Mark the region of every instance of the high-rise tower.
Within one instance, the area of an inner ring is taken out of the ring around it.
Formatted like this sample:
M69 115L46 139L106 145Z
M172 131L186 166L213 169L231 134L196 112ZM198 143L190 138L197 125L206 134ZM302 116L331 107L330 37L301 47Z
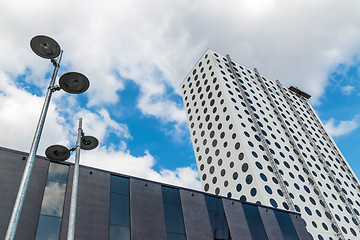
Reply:
M256 69L251 70L231 60L229 56L223 56L208 49L180 86L187 115L189 128L203 189L207 192L242 200L300 212L307 225L307 229L315 239L359 239L360 186L358 180L332 139L326 132L323 125L307 100L310 96L294 87L284 88L279 81L273 81L259 74Z

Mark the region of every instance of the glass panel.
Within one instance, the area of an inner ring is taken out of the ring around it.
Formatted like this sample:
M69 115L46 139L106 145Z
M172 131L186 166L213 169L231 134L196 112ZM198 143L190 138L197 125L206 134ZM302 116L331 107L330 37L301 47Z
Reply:
M111 175L111 192L113 193L117 193L125 195L129 195L129 179L127 178Z
M174 188L164 187L163 185L162 189L163 203L165 220L166 228L167 240L181 240L186 239L183 218L182 209L180 199L179 190Z
M130 226L129 203L129 196L122 195L114 193L111 193L110 196L110 224L113 224L125 226Z
M66 188L66 183L62 183L50 181L47 181L41 208L41 214L60 217L62 216L63 206Z
M110 225L110 240L130 240L130 232L129 227L113 225Z
M231 238L228 226L226 217L224 211L221 198L213 197L206 195L205 194L205 198L208 210L209 217L211 225L214 238L215 239L228 239L230 240Z
M69 166L56 163L50 162L50 163L47 180L59 182L65 183L67 182L68 172L68 167Z
M224 211L222 203L221 198L214 197L206 195L205 196L206 203L208 210L209 211L220 212L224 213Z
M186 240L186 238L184 234L180 234L167 232L166 234L167 236L167 240Z
M243 208L247 221L251 234L253 239L268 239L265 231L261 217L257 207L252 205L244 204L242 204Z
M167 187L162 187L162 191L163 201L165 203L169 203L177 205L180 205L180 200L179 193L178 189L171 188Z
M166 231L169 232L176 233L185 234L183 220L182 211L181 207L182 206L165 203L164 204L164 211L166 227Z
M274 211L281 230L284 238L286 240L297 240L299 239L295 230L291 219L288 213L283 212L279 211Z
M59 238L60 228L61 222L61 218L57 217L55 217L40 215L39 222L36 234L36 240L58 240Z

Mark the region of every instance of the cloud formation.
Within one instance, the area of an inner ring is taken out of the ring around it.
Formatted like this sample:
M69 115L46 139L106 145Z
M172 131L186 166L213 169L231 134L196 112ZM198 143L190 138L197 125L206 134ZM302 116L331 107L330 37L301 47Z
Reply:
M355 89L355 87L350 85L345 85L347 86L343 86L341 90L344 95L351 95L351 94Z
M170 2L165 0L149 1L144 0L126 1L107 1L101 4L96 1L76 2L67 0L52 4L52 8L57 9L57 14L48 14L48 4L39 0L35 3L24 1L1 3L0 20L5 23L0 29L1 37L0 49L3 54L0 60L0 66L15 75L24 73L26 68L31 68L33 76L41 76L46 70L43 64L38 64L40 60L34 60L28 47L28 40L40 31L56 38L64 50L63 66L85 72L91 81L91 85L89 106L117 103L119 99L117 92L124 90L122 78L131 79L139 85L142 94L139 98L139 108L145 113L171 121L183 121L183 117L177 117L182 109L175 103L170 103L173 107L167 110L165 91L153 92L153 86L161 90L168 86L171 91L178 92L178 86L201 54L209 47L224 54L229 53L233 59L249 67L257 67L261 73L272 78L277 78L285 85L295 85L310 93L315 102L323 92L329 70L338 64L349 62L355 53L359 52L360 30L355 23L360 22L359 5L355 2L323 1L275 1L271 0L215 1L190 1ZM22 5L24 10L19 12L18 5Z
M327 131L331 136L335 137L345 135L350 133L359 127L360 123L360 115L356 115L352 120L339 121L333 118L331 118L327 121L325 123L325 127Z
M197 170L195 166L189 167L180 167L173 170L163 169L159 171L154 171L155 159L148 151L145 151L143 156L134 156L127 150L118 150L111 147L102 147L91 151L83 152L81 158L84 163L89 166L115 172L151 180L194 189L200 190L201 188Z

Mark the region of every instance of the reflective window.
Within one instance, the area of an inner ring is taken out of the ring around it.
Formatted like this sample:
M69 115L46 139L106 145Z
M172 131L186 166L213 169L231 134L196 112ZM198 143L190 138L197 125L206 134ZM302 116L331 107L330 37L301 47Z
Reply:
M242 204L243 208L247 221L251 234L252 238L255 240L259 239L260 240L264 239L264 240L268 239L265 231L261 217L259 212L257 206L250 205L246 204Z
M183 217L181 205L180 200L179 190L177 189L162 186L163 203L165 220L167 240L186 240L186 237L184 227Z
M109 232L110 240L130 240L130 220L129 197L129 179L127 178L111 175L110 180L110 227Z
M67 183L68 172L69 166L50 162L48 173L47 180L42 203L36 236L36 240L54 240L59 238L60 229L63 210L66 187Z
M219 240L231 240L231 238L228 225L223 206L221 198L214 197L206 195L205 194L205 198L211 225L213 235L214 239Z
M286 240L297 240L299 239L297 235L291 219L288 213L279 211L274 211L275 213L276 218L278 222L284 238Z

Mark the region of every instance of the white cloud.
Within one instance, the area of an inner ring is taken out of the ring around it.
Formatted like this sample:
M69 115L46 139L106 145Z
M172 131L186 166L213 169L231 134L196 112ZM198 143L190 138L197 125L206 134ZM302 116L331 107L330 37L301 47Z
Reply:
M195 167L179 167L174 170L164 169L160 171L154 170L155 161L152 155L147 151L141 156L133 156L127 148L125 140L108 147L103 145L107 136L112 133L116 135L120 139L128 139L132 137L126 125L115 122L110 116L107 110L103 108L93 112L77 107L76 103L72 97L63 93L57 92L53 96L53 100L50 106L37 155L44 155L45 149L49 146L55 144L60 144L70 147L75 145L77 132L78 120L81 116L83 119L83 129L86 135L92 135L99 139L100 145L97 149L90 151L81 151L81 164L89 166L166 183L200 190L200 183L198 179L198 173ZM35 96L22 89L18 88L11 83L11 79L5 74L0 72L0 133L0 146L7 147L28 152L42 106L45 98ZM58 192L58 186L53 186L53 191ZM65 115L69 119L64 119L61 115ZM73 161L74 156L69 160Z
M117 92L125 89L119 74L136 82L142 89L142 95L153 95L151 86L171 86L177 92L180 83L203 52L209 47L224 54L229 53L233 59L249 67L257 67L261 73L271 78L278 78L285 85L296 85L313 96L313 103L321 95L326 84L328 72L340 62L347 63L359 51L360 31L355 23L360 22L359 5L352 1L341 2L333 0L305 1L262 0L252 1L247 0L239 1L169 1L163 0L109 1L99 4L98 1L76 2L68 0L52 3L52 8L57 9L57 14L49 14L47 1L38 0L34 2L18 1L1 2L0 19L3 23L0 29L1 38L0 47L0 66L15 76L30 68L34 76L41 76L47 69L41 60L32 54L28 43L31 37L41 30L41 34L48 34L56 39L64 49L63 66L85 73L91 81L89 106L101 105L119 102ZM183 117L173 117L182 108L173 103L173 111L160 111L157 103L151 108L141 108L145 105L154 105L153 98L140 96L142 103L138 105L143 112L170 121L183 121ZM169 104L164 92L159 101ZM155 72L160 72L162 77L158 76Z
M325 123L325 127L328 133L333 137L340 136L348 134L358 128L360 124L360 115L356 115L352 120L344 121L338 121L333 118L331 118L327 121Z
M351 95L351 94L355 89L355 87L350 85L349 85L342 87L342 88L341 90L344 95Z
M8 75L2 72L0 72L0 136L0 142L1 146L12 148L25 151L29 151L30 147L35 131L43 104L44 98L37 97L22 89L17 88L11 81ZM64 119L57 113L55 104L50 104L47 117L45 123L41 140L38 153L42 154L49 143L55 144L55 142L67 145L69 136L67 131L62 124Z
M101 147L91 151L81 151L81 164L97 168L111 171L124 174L156 181L190 188L200 190L201 186L198 177L198 173L196 167L180 167L173 170L163 169L159 171L155 171L153 168L155 164L155 160L151 154L146 150L143 156L132 156L128 150L123 151L115 150L114 147Z

